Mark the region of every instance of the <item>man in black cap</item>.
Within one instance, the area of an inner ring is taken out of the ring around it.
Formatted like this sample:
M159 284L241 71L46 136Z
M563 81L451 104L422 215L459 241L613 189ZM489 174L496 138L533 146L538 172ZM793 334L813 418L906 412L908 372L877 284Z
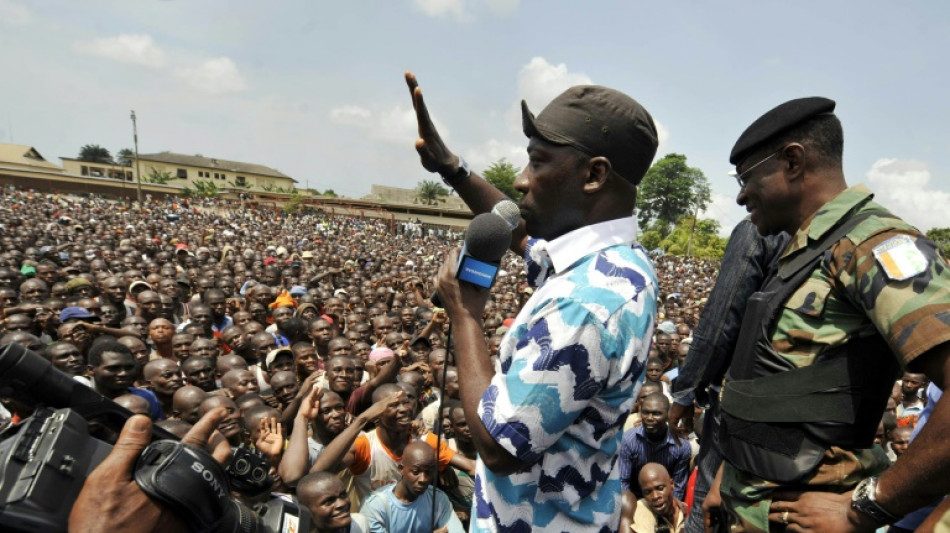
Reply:
M761 234L785 232L792 236L773 274L750 300L722 394L721 449L726 462L721 472L721 497L734 531L769 531L771 522L792 531L871 531L948 492L950 455L942 438L950 428L946 405L937 405L932 420L905 454L890 470L882 449L872 447L874 435L900 364L921 371L944 389L950 385L950 269L931 240L871 200L872 192L862 185L847 187L842 168L843 134L831 100L815 97L787 101L756 120L738 139L730 157L740 189L737 202L746 207ZM795 497L774 491L781 488L810 491Z
M573 533L615 531L620 520L621 495L616 457L623 425L633 403L634 381L643 368L653 331L657 294L656 277L644 250L636 243L635 190L651 163L657 148L657 133L651 116L639 103L623 93L600 86L576 86L562 93L535 117L522 101L523 130L528 139L529 164L513 185L524 194L519 205L523 220L513 232L511 250L525 257L529 280L537 289L500 344L498 374L491 362L481 322L488 292L457 281L455 274L458 253L448 257L436 280L439 296L453 324L462 404L479 458L471 531L569 531ZM470 170L465 162L446 147L432 123L414 75L406 73L421 135L415 146L427 171L438 172L476 214L490 211L506 196Z

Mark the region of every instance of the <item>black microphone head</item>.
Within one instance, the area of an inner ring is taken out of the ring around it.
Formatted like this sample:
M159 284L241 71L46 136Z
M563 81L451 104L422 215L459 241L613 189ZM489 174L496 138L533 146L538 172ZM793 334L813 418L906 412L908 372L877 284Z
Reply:
M511 230L517 228L521 221L520 210L517 204L513 201L509 199L505 199L495 204L491 212L499 216L505 220Z
M507 221L494 213L483 213L476 216L469 226L465 236L465 245L468 255L481 261L490 262L495 262L499 261L511 244L512 233Z

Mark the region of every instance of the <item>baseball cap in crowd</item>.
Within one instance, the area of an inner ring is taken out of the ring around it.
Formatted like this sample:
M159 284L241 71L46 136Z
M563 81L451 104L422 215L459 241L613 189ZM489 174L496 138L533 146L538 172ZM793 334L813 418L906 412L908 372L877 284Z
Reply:
M660 323L657 327L657 331L662 333L671 334L676 333L676 328L675 324L671 321L665 321Z
M145 290L153 290L150 284L144 281L140 280L135 280L137 281L132 282L129 288L129 294L135 294L141 292Z
M92 286L91 282L87 279L82 277L75 277L67 282L65 286L65 290L69 293L81 287Z
M92 314L87 310L81 307L77 307L67 307L63 309L60 314L60 322L65 324L71 321L78 321L82 320L84 321L99 322L100 318Z
M522 100L522 127L526 136L539 138L553 144L572 147L592 157L606 157L616 173L635 186L639 184L652 162L658 146L658 134L652 117L637 101L618 91L600 86L582 85L569 88L554 99L536 117L529 109L526 102Z
M293 296L299 296L307 294L307 290L305 287L297 285L290 288L289 293Z
M265 358L265 369L270 367L277 357L284 353L286 355L292 360L294 356L293 352L287 347L280 347L268 352Z

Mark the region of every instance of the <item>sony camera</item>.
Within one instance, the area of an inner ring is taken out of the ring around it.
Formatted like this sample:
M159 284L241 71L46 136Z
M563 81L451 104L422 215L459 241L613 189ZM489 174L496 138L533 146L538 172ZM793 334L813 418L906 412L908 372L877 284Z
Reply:
M66 531L71 508L89 474L111 451L113 442L132 413L53 367L45 358L17 344L0 347L0 398L10 399L35 409L29 418L0 432L0 523L5 531ZM207 451L182 443L171 433L155 426L152 442L139 457L134 474L136 481L145 493L175 511L194 531L235 532L271 532L310 531L310 512L290 498L275 496L265 502L250 506L231 496L232 490L249 497L266 493L272 484L266 459L255 450L239 448L227 469L218 464Z

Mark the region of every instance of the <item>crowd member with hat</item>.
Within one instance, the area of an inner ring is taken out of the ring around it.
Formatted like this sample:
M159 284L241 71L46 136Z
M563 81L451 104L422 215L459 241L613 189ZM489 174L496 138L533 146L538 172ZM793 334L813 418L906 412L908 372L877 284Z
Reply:
M788 101L763 114L741 134L730 155L739 187L738 203L748 209L752 222L763 236L787 232L792 240L778 260L778 271L750 301L722 393L721 446L725 461L721 473L720 494L732 531L769 532L771 522L795 531L871 531L949 492L950 453L941 437L950 429L949 407L938 403L927 427L891 469L883 450L871 445L899 366L922 372L941 387L950 386L950 325L939 317L950 313L950 269L932 241L875 202L871 191L862 185L848 187L842 168L843 134L833 100L813 97ZM789 498L776 491L791 488L813 491Z
M524 220L513 232L511 249L525 258L529 282L537 288L502 341L497 374L489 358L481 319L488 293L459 283L454 273L458 252L448 257L436 280L437 290L454 328L462 404L479 455L472 531L530 529L581 532L602 530L605 524L618 524L622 505L616 456L623 426L633 401L636 376L642 371L653 332L657 295L657 278L645 251L637 244L634 211L637 187L653 160L658 142L653 118L639 103L621 92L599 86L577 86L566 90L535 116L522 101L522 125L528 141L529 164L513 184L524 195L519 203ZM415 146L427 171L438 172L476 214L490 211L505 196L470 170L463 160L444 145L430 117L414 75L406 73L421 135ZM564 480L560 490L550 490L544 479Z

